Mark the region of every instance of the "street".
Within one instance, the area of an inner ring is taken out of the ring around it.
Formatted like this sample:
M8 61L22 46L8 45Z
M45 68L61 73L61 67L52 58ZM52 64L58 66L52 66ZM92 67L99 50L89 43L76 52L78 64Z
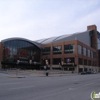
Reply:
M29 76L21 78L13 78L9 77L5 74L4 73L0 73L0 100L91 100L90 97L91 92L94 91L98 93L100 92L100 74L82 75L72 75L66 76L68 75L62 76L47 76L49 77L43 76L39 76L35 77L33 76Z

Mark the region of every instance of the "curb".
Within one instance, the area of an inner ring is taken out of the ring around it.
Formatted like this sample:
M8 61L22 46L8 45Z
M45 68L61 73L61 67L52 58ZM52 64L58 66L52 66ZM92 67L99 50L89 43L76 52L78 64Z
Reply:
M26 77L20 76L8 76L8 78L24 78Z

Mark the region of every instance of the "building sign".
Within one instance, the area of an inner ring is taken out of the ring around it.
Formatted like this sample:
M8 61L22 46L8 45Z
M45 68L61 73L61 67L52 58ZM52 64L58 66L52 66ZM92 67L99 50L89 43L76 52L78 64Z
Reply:
M29 63L32 64L32 60L30 60Z
M47 66L48 64L48 60L45 60L46 64Z
M67 64L68 63L72 60L68 58L67 60Z

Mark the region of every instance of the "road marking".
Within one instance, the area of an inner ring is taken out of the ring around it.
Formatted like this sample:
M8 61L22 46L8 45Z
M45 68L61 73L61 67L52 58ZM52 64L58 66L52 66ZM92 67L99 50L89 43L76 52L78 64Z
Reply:
M19 84L24 82L17 82L15 83L6 83L0 84L1 85L9 85L12 84L10 85L15 84Z

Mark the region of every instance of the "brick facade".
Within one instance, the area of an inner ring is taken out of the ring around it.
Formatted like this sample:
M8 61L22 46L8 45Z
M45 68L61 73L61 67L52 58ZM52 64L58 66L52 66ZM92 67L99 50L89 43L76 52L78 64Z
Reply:
M82 58L84 62L84 58L85 59L87 60L87 64L86 68L88 65L88 60L92 60L90 61L93 62L95 61L97 65L94 67L99 66L98 63L98 54L97 39L97 27L94 25L90 25L92 26L87 26L87 30L93 30L93 36L91 38L93 42L94 43L90 45L93 47L91 47L83 43L78 40L75 39L75 40L65 42L53 43L49 44L45 44L41 45L41 48L48 47L52 48L51 49L51 54L50 55L43 55L41 53L41 59L45 59L46 57L47 56L48 59L50 59L50 65L53 66L53 58L61 58L62 59L72 57L75 59L75 63L77 66L78 68L78 62L79 64L78 59L78 58ZM86 56L85 57L82 53L82 55L78 54L78 45L81 45L83 47L87 48L87 49L92 51L96 53L97 56L95 57L97 58L93 58ZM64 54L64 45L68 45L66 44L74 44L75 45L75 49L74 53L70 54ZM57 55L53 54L53 46L62 46L62 53L60 54L55 54ZM84 67L84 63L83 61L83 66L81 67ZM91 70L91 65L90 68Z
M78 66L75 67L75 71L78 71L78 67L83 69L84 71L85 66L88 70L88 68L90 69L94 69L95 71L95 68L99 69L98 65L99 67L98 60L99 62L98 57L98 51L97 36L97 29L96 25L90 25L92 26L87 26L87 30L93 30L93 33L91 37L90 36L91 40L91 46L87 46L89 45L82 43L84 42L81 42L78 40L77 39L69 41L59 42L47 44L41 44L41 47L40 48L50 47L50 55L42 55L42 52L40 57L41 61L43 59L49 59L50 61L50 68L56 67L53 65L53 59L56 58L61 58L63 60L66 58L74 58L74 64ZM79 54L78 51L78 45L80 45L83 49L83 47L87 48L87 49L92 51L96 53L96 58L92 58L84 55L83 54ZM74 47L74 51L73 53L69 53L69 54L64 53L64 45L68 45L70 44L74 44L75 48ZM62 48L61 54L53 54L53 46L61 46ZM3 45L4 44L0 43L0 69L1 67L1 63L3 56ZM96 62L96 66L93 67L92 64L90 67L88 64L89 59L91 62ZM79 58L83 59L82 60L83 65L79 65ZM87 61L87 65L84 65L84 59L88 60ZM58 66L59 65L55 66L58 67Z

